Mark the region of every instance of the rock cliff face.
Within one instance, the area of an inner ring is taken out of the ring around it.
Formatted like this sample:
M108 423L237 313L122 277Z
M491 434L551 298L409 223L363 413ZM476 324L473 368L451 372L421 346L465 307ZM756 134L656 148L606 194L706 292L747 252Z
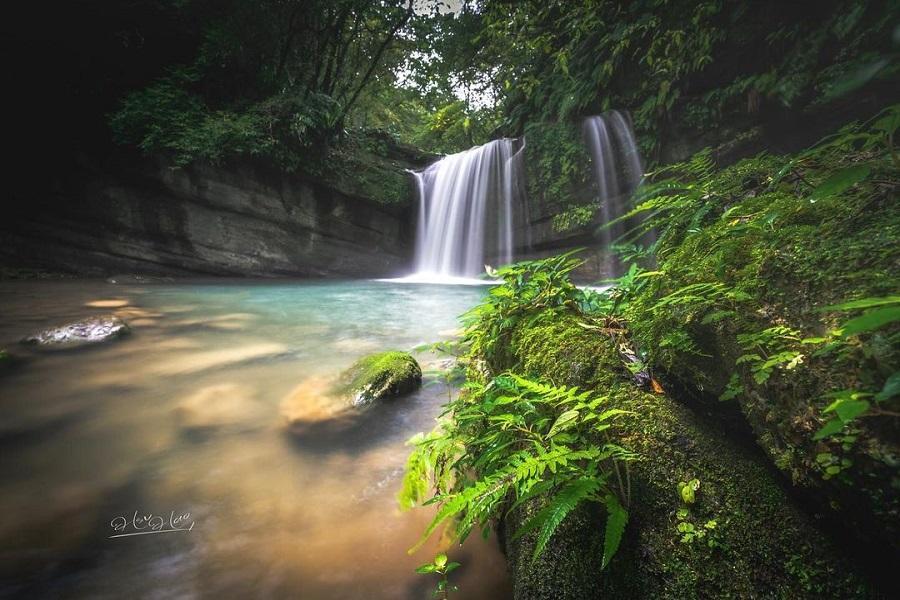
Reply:
M19 199L17 213L0 222L0 265L32 267L90 275L127 272L178 275L199 274L225 276L385 276L401 272L408 266L413 238L408 197L390 206L343 192L316 181L248 164L224 167L198 165L173 170L164 160L134 160L108 167L52 184L53 193L36 192L26 203Z

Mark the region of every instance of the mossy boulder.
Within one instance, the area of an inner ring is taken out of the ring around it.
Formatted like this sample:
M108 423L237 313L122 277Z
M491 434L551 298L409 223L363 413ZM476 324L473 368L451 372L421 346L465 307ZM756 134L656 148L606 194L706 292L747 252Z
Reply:
M362 407L386 399L398 397L413 391L421 385L422 375L421 368L415 359L408 353L400 351L387 351L362 357L340 376L336 392L350 396L353 406Z
M766 597L869 597L868 584L819 528L788 496L762 456L751 446L739 444L719 427L665 395L645 392L636 387L617 350L618 339L581 327L582 316L549 311L521 321L509 338L510 355L500 364L489 365L489 370L514 369L521 374L563 385L574 385L609 396L611 405L634 413L617 424L616 441L640 454L641 459L631 464L631 514L622 547L606 570L601 570L603 509L595 505L569 515L538 561L531 560L535 535L529 533L513 541L511 536L540 505L540 499L511 513L501 524L501 535L509 562L516 599L625 597L629 598ZM679 494L679 482L699 481L694 501L688 505ZM685 532L691 528L704 534L685 538Z
M747 423L769 459L822 513L830 513L839 528L865 545L885 547L896 556L900 551L900 418L900 396L884 398L879 408L846 425L838 434L819 438L816 434L832 416L824 411L841 391L877 394L892 374L900 370L900 322L848 337L828 337L859 312L828 309L847 301L897 295L897 241L900 237L900 204L896 200L898 177L894 162L882 148L880 156L846 150L838 158L819 156L815 161L828 167L774 183L789 157L767 156L746 160L724 170L712 172L697 188L706 190L705 199L671 216L657 249L658 270L630 303L627 316L632 339L646 352L656 371L708 403L710 409ZM814 200L809 191L841 166L844 170L861 169L872 173L843 192Z
M0 349L0 372L6 369L10 366L12 362L12 358L10 354L4 349Z

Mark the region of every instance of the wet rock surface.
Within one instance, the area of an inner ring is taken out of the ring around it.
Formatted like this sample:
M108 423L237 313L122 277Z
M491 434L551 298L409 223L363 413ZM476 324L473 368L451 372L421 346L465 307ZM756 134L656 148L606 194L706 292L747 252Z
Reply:
M121 318L111 315L101 315L92 317L55 327L47 328L27 337L22 340L23 344L49 348L64 348L87 344L102 342L117 338L128 333L130 328Z
M244 161L228 168L197 164L175 170L165 159L125 160L114 169L100 168L78 186L66 190L66 201L53 206L53 210L22 210L23 216L0 222L0 264L103 277L115 285L151 285L171 283L174 277L201 275L221 276L310 277L335 276L391 276L405 269L412 241L409 210L410 198L397 198L393 204L382 204L365 196L364 190L340 191L333 184L286 174Z
M407 352L389 351L369 355L362 358L341 375L337 391L350 397L353 406L360 407L367 406L375 402L404 395L413 391L421 385L422 375L421 368L415 359Z
M6 370L11 364L13 360L11 355L4 349L0 349L0 372Z

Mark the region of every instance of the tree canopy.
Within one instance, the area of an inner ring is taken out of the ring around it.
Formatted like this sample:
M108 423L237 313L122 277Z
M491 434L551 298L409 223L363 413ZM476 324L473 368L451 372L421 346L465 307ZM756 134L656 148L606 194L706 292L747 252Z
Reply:
M896 77L898 4L873 0L833 0L829 2L642 0L635 1L479 0L450 4L436 0L265 0L261 1L159 0L191 29L198 43L191 60L170 64L161 76L125 95L110 120L116 140L150 151L170 151L181 165L198 158L217 162L230 155L265 155L290 171L301 166L313 146L328 145L350 134L378 130L426 151L453 152L501 135L520 135L537 123L565 122L613 108L629 110L649 158L657 161L662 141L685 129L712 130L726 121L751 124L761 116L823 104L862 87L889 87Z

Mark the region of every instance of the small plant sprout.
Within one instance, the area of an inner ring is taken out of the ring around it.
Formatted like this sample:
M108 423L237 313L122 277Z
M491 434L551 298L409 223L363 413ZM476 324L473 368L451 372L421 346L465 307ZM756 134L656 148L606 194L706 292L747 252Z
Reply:
M448 577L450 573L459 567L461 563L455 562L448 562L448 558L446 554L440 553L435 556L433 562L424 564L417 568L416 572L420 574L437 574L440 578L434 591L434 596L445 600L448 598L451 591L458 591L457 586L450 586Z
M677 487L680 497L684 503L689 505L694 503L696 498L696 493L700 487L700 481L697 479L693 479L688 482L679 482Z

